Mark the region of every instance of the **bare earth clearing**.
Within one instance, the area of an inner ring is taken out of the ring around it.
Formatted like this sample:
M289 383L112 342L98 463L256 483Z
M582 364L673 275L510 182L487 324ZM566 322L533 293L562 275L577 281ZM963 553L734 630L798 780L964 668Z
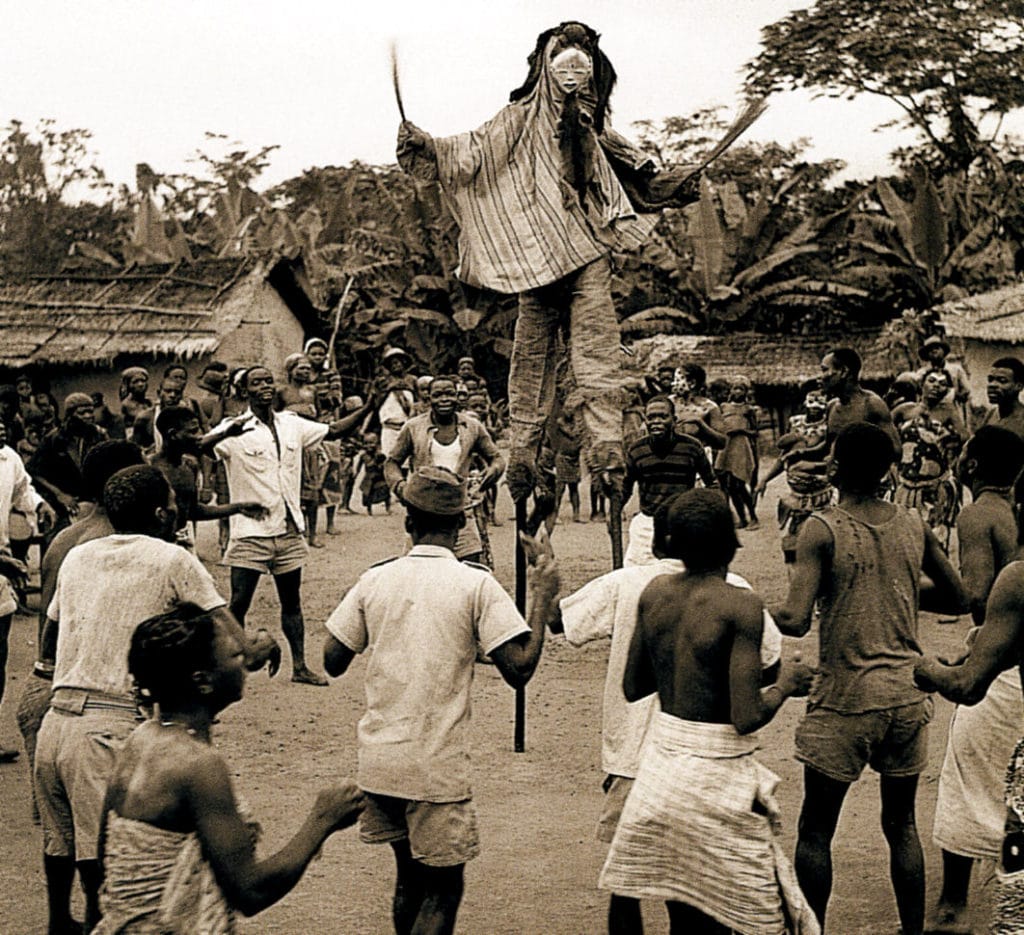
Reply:
M607 644L596 644L577 650L553 636L528 691L527 752L512 752L513 694L492 667L478 666L474 691L474 782L483 854L468 866L458 930L469 935L583 935L604 931L606 897L595 888L605 849L593 836L601 804L600 708ZM264 824L262 851L280 846L298 826L318 787L355 772L355 725L363 710L363 660L357 659L348 675L325 690L291 684L287 660L279 677L251 676L244 701L225 713L215 739L235 771L237 788ZM291 896L241 929L252 932L389 934L393 865L390 848L361 845L354 830L333 837ZM828 928L839 935L894 933L899 929L888 881L888 857L878 821L878 778L868 773L847 798L834 852L836 880ZM366 565L404 550L401 510L390 516L340 515L341 536L326 538L327 548L313 551L303 585L309 660L319 669L324 620ZM40 830L31 823L25 756L18 764L0 767L0 811L4 829L0 849L0 932L16 935L46 932ZM762 761L783 778L778 792L785 820L787 852L792 853L802 788L801 770L793 758L793 733L804 703L792 700L762 734ZM572 524L566 502L554 538L565 593L610 568L608 539L603 524ZM741 534L744 547L733 565L772 606L784 597L786 578L774 522L774 497L762 505L762 529ZM939 700L933 725L929 766L922 779L917 815L927 855L930 906L939 886L939 854L929 838L950 705ZM13 714L34 658L35 619L18 617L12 630L7 697L0 713L0 738L5 746L20 745ZM925 647L951 650L966 632L968 620L942 626L925 614L921 634ZM501 583L512 588L512 523L491 530ZM249 623L277 629L277 605L269 581L261 583ZM664 908L654 903L645 909L649 933L668 932ZM201 530L199 554L206 559L214 552L213 523ZM211 565L223 593L227 594L227 570ZM804 658L814 658L814 636L803 641ZM499 516L511 516L511 506L503 493Z

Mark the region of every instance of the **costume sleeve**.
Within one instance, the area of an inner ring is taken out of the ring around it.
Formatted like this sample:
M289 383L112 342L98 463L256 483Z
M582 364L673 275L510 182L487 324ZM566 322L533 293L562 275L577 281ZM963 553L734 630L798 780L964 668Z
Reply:
M480 570L480 584L476 592L474 614L478 643L484 654L489 654L495 649L518 636L529 634L530 629L518 611L514 602L491 574Z
M560 608L566 639L576 647L596 639L610 638L613 632L616 608L617 590L614 579L618 577L617 571L594 579L575 592L560 601Z
M175 552L172 559L171 582L178 602L193 602L206 611L224 606L227 602L219 593L210 574L193 553L174 545Z
M369 640L362 600L362 592L363 580L361 579L347 593L326 621L325 627L330 634L355 653L361 653L367 648Z
M493 118L475 130L467 133L434 139L438 177L443 187L450 190L472 184L485 161L490 165L503 165L508 162L512 149L519 140L525 119L526 110L522 104L509 104Z

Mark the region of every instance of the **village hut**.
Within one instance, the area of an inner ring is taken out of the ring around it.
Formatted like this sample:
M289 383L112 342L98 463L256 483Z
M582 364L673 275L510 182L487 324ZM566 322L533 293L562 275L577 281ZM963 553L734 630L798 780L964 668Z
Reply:
M658 335L637 340L627 347L625 369L635 376L654 373L660 365L670 364L677 367L687 363L699 364L706 372L709 380L743 374L753 383L757 403L764 417L762 427L777 434L785 428L791 415L800 409L804 397L800 388L806 381L820 376L822 359L832 347L847 346L856 349L863 359L862 383L870 388L882 390L897 373L889 357L876 345L881 331L874 329L861 329L844 332L807 335L767 334L748 332L717 336L691 335Z
M302 346L305 336L317 333L319 319L299 260L280 260L271 264L248 256L119 269L98 265L66 269L50 274L0 279L0 380L9 383L24 371L49 387L59 401L69 392L103 393L108 405L116 406L120 371L128 366L138 365L150 370L152 393L170 363L184 363L193 381L209 361L216 359L231 367L263 362L282 378L284 359Z
M931 310L942 325L955 354L960 357L968 374L973 402L977 405L986 402L986 378L992 363L998 358L1008 356L1024 358L1024 283L1018 283L1002 288L949 302Z

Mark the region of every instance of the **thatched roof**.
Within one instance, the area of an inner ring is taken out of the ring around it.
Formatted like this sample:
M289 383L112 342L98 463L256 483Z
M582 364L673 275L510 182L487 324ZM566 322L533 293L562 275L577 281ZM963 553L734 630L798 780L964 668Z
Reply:
M97 266L65 270L52 274L0 280L0 366L20 367L32 364L83 364L112 361L120 354L170 355L186 359L216 351L224 337L246 322L244 303L225 304L225 297L244 281L270 281L302 321L309 308L293 308L295 278L278 263L269 273L258 260L238 257L120 270Z
M1024 282L946 303L933 309L944 325L948 336L985 342L1019 344L1024 343Z
M709 378L745 374L754 384L767 387L796 387L808 379L819 376L821 359L832 347L849 346L857 350L863 360L862 378L869 382L891 379L897 372L886 356L874 346L879 334L875 329L837 334L807 335L771 335L756 333L737 333L723 336L661 335L636 341L630 346L633 353L625 366L647 374L666 362L675 365L694 362L705 369Z

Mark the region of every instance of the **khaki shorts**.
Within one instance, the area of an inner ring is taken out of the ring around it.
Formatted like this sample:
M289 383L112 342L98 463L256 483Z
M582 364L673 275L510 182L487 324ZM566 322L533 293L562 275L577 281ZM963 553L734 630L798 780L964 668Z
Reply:
M138 721L138 712L126 706L118 708L86 704L78 714L52 707L43 720L37 739L34 769L35 788L44 839L44 852L47 856L72 857L77 861L96 860L103 804L109 780L113 773L117 756Z
M231 539L221 562L224 565L257 571L263 574L280 575L302 568L306 562L309 550L303 535L297 532L288 532L283 535L270 537L250 537Z
M934 706L933 699L929 697L922 701L899 707L854 714L844 714L824 708L810 708L796 730L796 759L830 778L843 782L855 782L867 765L883 776L897 777L917 775L927 766L928 737L927 726L931 719Z
M447 803L424 802L370 793L366 793L367 803L360 820L360 839L367 844L392 843L408 839L412 857L427 866L448 867L462 865L479 855L479 846L475 808L471 799Z
M606 778L603 785L605 797L597 828L597 839L604 843L610 844L617 828L628 795L634 783L634 779L610 774Z

